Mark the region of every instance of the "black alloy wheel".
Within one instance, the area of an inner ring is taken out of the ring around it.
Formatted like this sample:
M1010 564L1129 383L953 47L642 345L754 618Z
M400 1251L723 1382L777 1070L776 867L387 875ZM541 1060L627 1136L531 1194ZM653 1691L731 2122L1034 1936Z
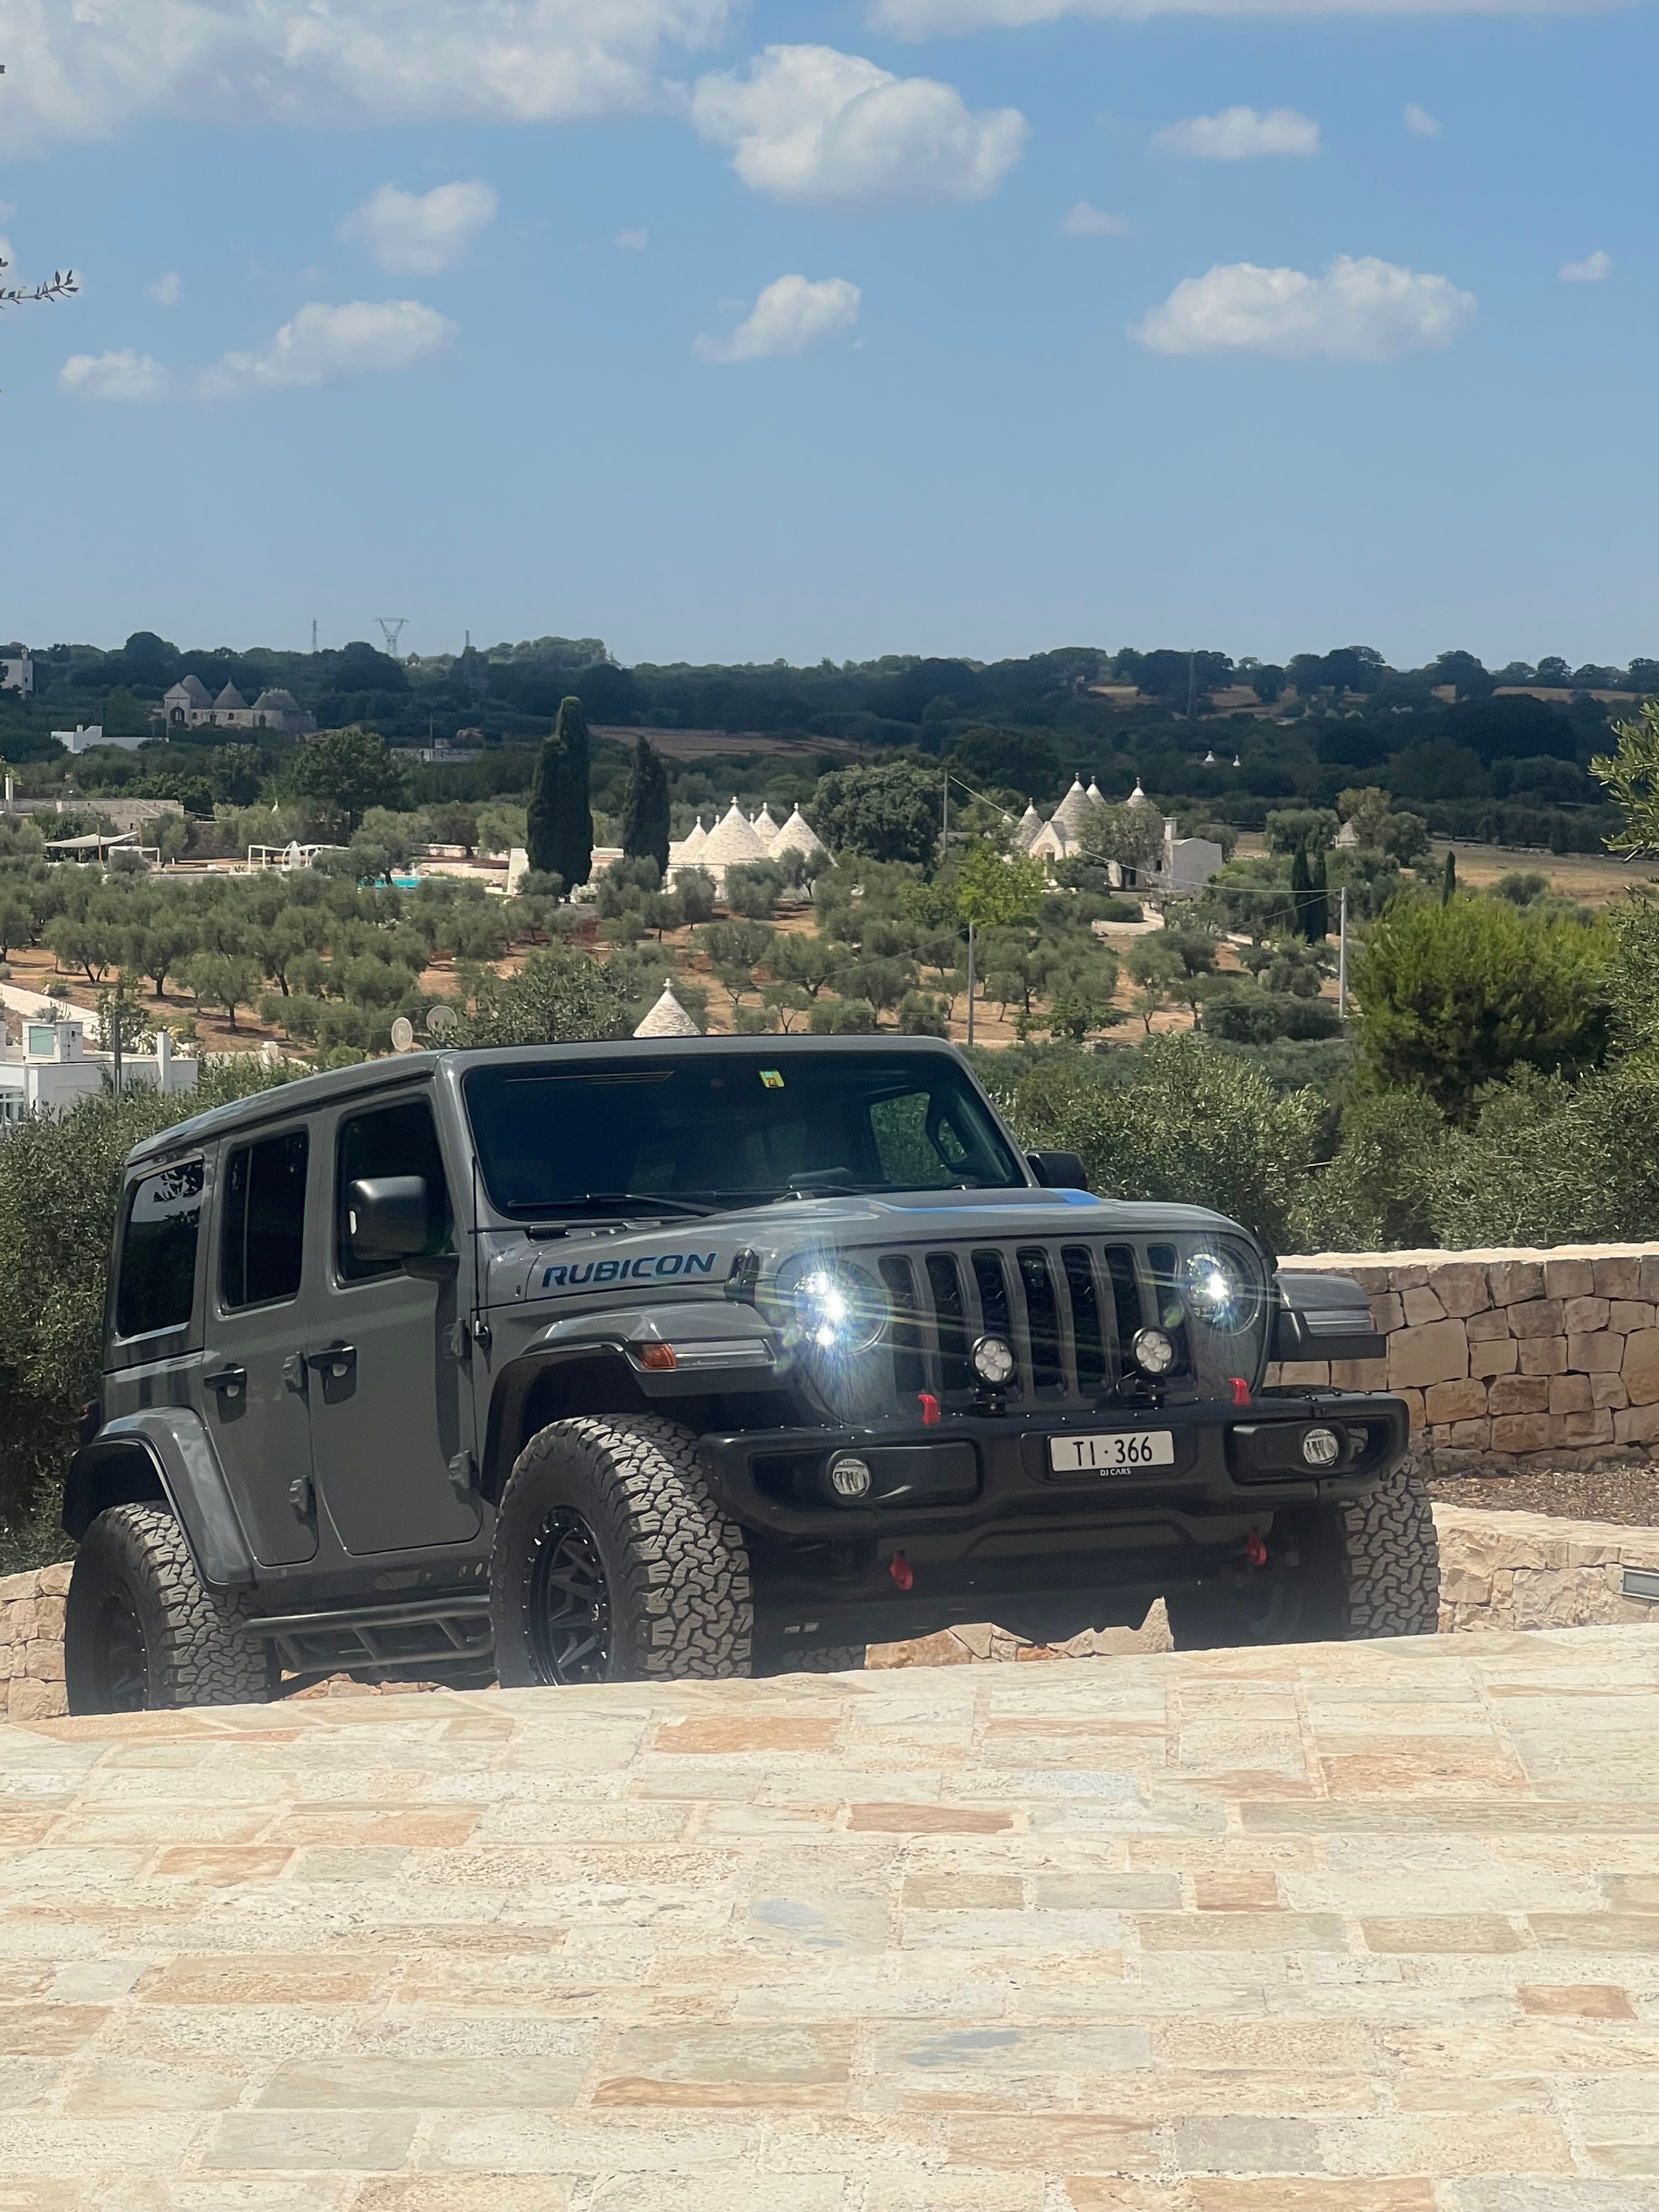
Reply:
M133 1593L124 1583L107 1589L94 1625L93 1661L100 1696L98 1710L111 1712L132 1712L148 1709L149 1659L142 1621Z
M539 1680L551 1686L603 1682L609 1678L611 1654L611 1607L609 1584L595 1538L586 1522L575 1511L561 1507L548 1514L536 1536L531 1571L525 1582L525 1631Z

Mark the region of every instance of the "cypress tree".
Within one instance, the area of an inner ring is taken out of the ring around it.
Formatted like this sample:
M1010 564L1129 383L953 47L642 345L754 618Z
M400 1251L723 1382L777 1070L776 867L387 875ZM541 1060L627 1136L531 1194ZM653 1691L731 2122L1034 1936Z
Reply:
M1441 891L1441 902L1443 906L1449 905L1457 889L1455 850L1449 846L1443 874Z
M1292 859L1291 878L1291 892L1296 933L1311 940L1310 921L1313 897L1311 878L1305 845L1298 845Z
M592 830L589 733L580 700L573 696L562 700L552 732L543 744L534 774L528 807L527 851L532 869L560 876L567 892L588 881L592 872Z
M623 843L627 856L653 858L661 873L666 874L670 837L670 802L668 781L662 759L647 738L642 735L638 738L623 810Z
M1322 943L1328 933L1329 926L1328 883L1325 848L1322 846L1315 851L1310 862L1309 871L1311 896L1308 933L1310 943Z

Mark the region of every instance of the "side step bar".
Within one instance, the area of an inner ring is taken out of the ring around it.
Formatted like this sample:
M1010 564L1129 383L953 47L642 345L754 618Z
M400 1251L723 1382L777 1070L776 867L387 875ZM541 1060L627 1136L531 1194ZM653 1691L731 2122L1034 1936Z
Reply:
M424 1669L447 1674L459 1668L482 1682L488 1680L494 1644L488 1595L471 1594L382 1607L258 1617L246 1620L244 1632L273 1644L284 1672L303 1679L283 1685L288 1692L338 1672L375 1678L421 1677Z

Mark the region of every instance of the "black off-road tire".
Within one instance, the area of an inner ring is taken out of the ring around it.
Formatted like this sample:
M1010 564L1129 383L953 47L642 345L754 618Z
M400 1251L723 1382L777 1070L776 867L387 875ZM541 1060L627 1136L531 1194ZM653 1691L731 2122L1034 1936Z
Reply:
M236 1601L210 1592L198 1577L181 1528L171 1512L149 1505L125 1504L100 1512L88 1528L76 1555L65 1608L64 1656L67 1698L71 1714L267 1702L274 1692L274 1663L270 1647L245 1633Z
M1228 1648L1278 1643L1361 1640L1437 1632L1440 1564L1431 1503L1411 1458L1365 1497L1351 1503L1281 1517L1268 1541L1269 1557L1294 1547L1299 1563L1279 1574L1265 1569L1258 1579L1167 1593L1166 1611L1176 1650Z
M498 1679L504 1688L567 1681L745 1677L751 1668L753 1613L750 1567L742 1529L719 1509L698 1463L696 1437L673 1422L653 1417L582 1416L552 1424L529 1440L514 1464L496 1516L489 1588ZM593 1646L559 1669L550 1653L541 1600L554 1544L585 1561L595 1615Z
M1413 1458L1408 1458L1367 1497L1309 1519L1301 1540L1306 1560L1307 1592L1299 1632L1302 1640L1358 1640L1437 1633L1438 1626L1440 1577L1437 1539L1430 1501Z

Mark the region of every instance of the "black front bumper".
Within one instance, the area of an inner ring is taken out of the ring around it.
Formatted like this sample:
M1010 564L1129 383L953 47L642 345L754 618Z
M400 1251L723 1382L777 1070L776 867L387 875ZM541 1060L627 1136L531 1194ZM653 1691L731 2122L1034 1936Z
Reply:
M700 1449L720 1506L748 1531L760 1614L791 1626L806 1612L833 1621L848 1640L914 1635L954 1620L994 1619L1010 1627L1053 1600L1063 1613L1088 1593L1098 1624L1139 1618L1152 1598L1171 1589L1243 1571L1253 1534L1265 1541L1272 1562L1274 1516L1360 1497L1399 1466L1409 1446L1408 1412L1401 1399L1378 1394L1276 1393L1237 1408L1212 1401L1009 1414L953 1413L933 1426L903 1421L859 1428L802 1428L704 1436ZM1170 1431L1174 1465L1059 1473L1048 1462L1051 1437ZM831 1461L854 1453L871 1469L870 1498L853 1504L837 1498L827 1478ZM1336 1431L1341 1455L1328 1471L1308 1467L1301 1440L1313 1425Z

